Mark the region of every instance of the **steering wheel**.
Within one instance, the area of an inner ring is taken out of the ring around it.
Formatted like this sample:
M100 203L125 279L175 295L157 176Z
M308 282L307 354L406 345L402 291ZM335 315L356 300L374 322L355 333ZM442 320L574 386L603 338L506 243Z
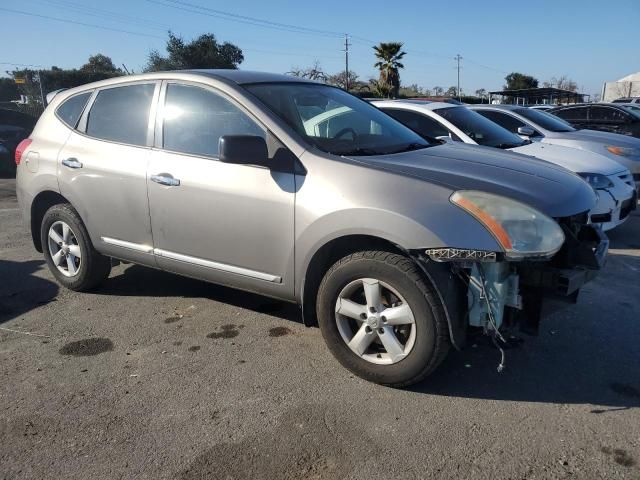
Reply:
M335 134L334 139L338 139L348 133L352 133L352 139L355 140L358 136L356 132L353 128L349 127L345 127Z

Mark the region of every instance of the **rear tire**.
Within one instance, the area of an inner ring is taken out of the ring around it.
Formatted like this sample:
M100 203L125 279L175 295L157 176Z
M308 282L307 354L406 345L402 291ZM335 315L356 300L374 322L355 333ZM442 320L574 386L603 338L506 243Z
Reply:
M40 234L44 257L51 272L59 283L70 290L79 291L87 291L96 287L108 277L111 269L111 263L110 258L102 255L97 252L92 244L86 228L75 209L69 204L58 204L49 208L43 218Z
M362 251L343 257L326 272L319 289L317 301L317 310L319 325L327 346L342 365L360 377L372 382L395 387L404 387L421 381L436 369L446 356L450 346L449 332L443 305L434 287L414 263L405 256L383 251Z

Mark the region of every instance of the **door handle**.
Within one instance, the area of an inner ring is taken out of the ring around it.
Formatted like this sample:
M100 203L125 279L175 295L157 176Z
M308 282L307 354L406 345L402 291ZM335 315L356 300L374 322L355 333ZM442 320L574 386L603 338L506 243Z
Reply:
M75 169L82 168L83 164L75 158L71 157L66 159L62 160L62 164L67 167L73 169Z
M156 175L151 175L150 179L154 182L162 185L169 186L179 186L181 181L168 174L158 174Z

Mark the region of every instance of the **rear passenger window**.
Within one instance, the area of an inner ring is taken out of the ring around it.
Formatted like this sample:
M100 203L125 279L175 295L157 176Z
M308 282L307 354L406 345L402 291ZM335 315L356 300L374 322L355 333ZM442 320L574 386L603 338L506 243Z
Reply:
M106 89L99 92L90 110L87 125L86 134L101 139L134 145L143 146L147 144L147 133L149 121L149 115L155 84L139 84Z
M595 121L616 122L623 122L627 120L627 114L615 108L596 106L591 107L590 114L590 119Z
M572 108L564 109L557 111L551 113L565 120L570 121L583 121L587 120L587 107L580 107L578 108Z
M208 156L217 156L219 139L225 135L251 135L265 137L265 132L246 114L227 99L209 90L193 86L169 84L167 88L165 104L163 111L163 148L177 152Z
M93 92L85 92L71 97L65 101L57 108L56 113L59 118L68 126L75 129L86 104L92 93Z
M485 110L477 110L477 112L495 123L512 132L517 134L518 128L520 127L527 126L523 122L507 114L500 112Z

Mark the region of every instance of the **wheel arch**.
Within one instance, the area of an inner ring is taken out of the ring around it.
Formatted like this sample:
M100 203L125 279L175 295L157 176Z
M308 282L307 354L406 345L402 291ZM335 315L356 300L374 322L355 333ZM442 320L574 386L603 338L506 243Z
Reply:
M349 234L332 239L320 247L312 256L305 271L300 290L300 299L303 321L306 326L317 326L316 305L318 288L326 272L336 261L349 254L364 250L382 250L387 251L405 256L415 263L426 278L430 282L437 293L446 315L452 345L459 350L464 346L464 339L466 335L465 320L465 293L461 286L460 281L452 271L449 264L425 261L421 251L409 251L387 239L373 235L361 234Z
M30 227L33 244L35 248L38 252L43 252L43 249L40 236L41 225L45 214L48 209L57 204L71 203L65 197L58 192L50 190L45 190L38 193L32 201L30 209Z

